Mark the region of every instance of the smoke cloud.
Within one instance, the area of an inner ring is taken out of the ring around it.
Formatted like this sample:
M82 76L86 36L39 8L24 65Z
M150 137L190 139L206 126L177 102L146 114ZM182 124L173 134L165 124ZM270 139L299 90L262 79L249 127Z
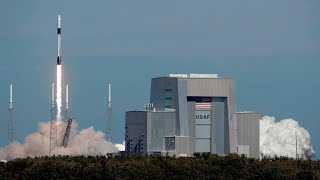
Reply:
M58 121L58 129L57 133L58 139L57 143L58 147L55 148L52 153L56 155L58 151L59 156L60 155L104 155L108 153L118 152L119 150L115 145L105 140L104 133L95 130L91 127L78 131L78 127L77 122L73 121L70 132L70 135L68 145L66 148L60 146L66 127L66 123L62 121ZM23 158L28 156L32 157L39 156L44 156L49 154L50 132L50 122L40 122L38 125L38 132L32 133L26 137L23 144L16 141L10 144L3 148L0 148L0 160L9 160L17 158Z
M296 138L295 134L297 134L297 153L300 157L307 158L311 158L315 153L311 145L311 139L310 134L293 119L285 119L278 122L274 117L264 116L260 121L260 151L263 156L268 156L272 157L277 156L286 156L296 158ZM58 139L57 143L58 147L53 150L53 154L66 155L104 155L108 153L118 152L119 150L123 151L125 148L125 143L119 144L113 144L105 140L105 136L104 133L95 130L91 127L78 131L78 126L75 120L73 121L70 134L68 145L66 148L60 146L66 127L66 123L62 121L58 121L58 131L57 133ZM23 158L28 156L32 157L39 156L46 156L49 152L50 128L50 122L40 122L38 125L38 131L29 135L25 138L24 143L20 143L15 141L3 148L0 148L0 160L9 160L17 158Z
M311 158L315 153L312 147L310 142L311 138L309 132L299 125L298 122L292 119L284 119L278 122L277 123L274 117L264 116L260 121L260 151L262 155L271 157L278 156L286 156L296 158L296 138L297 140L297 153L300 157L307 158ZM295 137L297 133L297 138Z
M115 144L116 147L121 151L125 151L125 142L124 140L122 144Z

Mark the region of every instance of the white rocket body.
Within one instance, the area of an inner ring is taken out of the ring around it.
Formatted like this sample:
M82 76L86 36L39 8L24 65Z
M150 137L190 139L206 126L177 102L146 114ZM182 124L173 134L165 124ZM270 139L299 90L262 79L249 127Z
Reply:
M62 62L61 55L61 17L62 16L58 15L57 30L57 65L61 65L61 60Z

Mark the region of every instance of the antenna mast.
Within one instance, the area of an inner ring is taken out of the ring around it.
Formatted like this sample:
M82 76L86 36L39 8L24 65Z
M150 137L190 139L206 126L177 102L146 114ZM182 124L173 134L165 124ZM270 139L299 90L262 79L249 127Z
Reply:
M106 134L107 138L111 143L112 141L112 108L111 93L111 84L109 84L108 87L109 91L108 94L109 92L108 101L108 106L107 111L108 109L107 116L107 121L106 126L107 124L106 130Z
M9 106L9 114L8 129L8 141L9 143L13 142L14 138L14 129L13 114L13 105L12 90L12 83L10 83L10 91Z
M68 96L69 98L68 93L68 85L66 85L66 119L69 119L69 99Z
M54 84L52 81L52 89L51 106L51 114L50 131L50 139L49 156L53 155L52 154L53 149L56 147L57 143L57 130L55 116L55 105L54 92L55 92L54 88Z

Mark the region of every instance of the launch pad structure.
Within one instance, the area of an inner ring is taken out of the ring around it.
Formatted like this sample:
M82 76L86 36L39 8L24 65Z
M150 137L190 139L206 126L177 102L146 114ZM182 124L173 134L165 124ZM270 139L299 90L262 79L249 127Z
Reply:
M56 148L56 154L58 154L58 150L57 146L58 142L57 131L57 125L55 109L54 88L54 84L52 81L52 88L51 107L51 114L50 131L49 156L53 155L53 150ZM69 110L69 106L68 85L66 85L66 122L67 124L66 129L61 142L61 147L67 147L69 139L71 127L72 125L72 118L70 118Z
M66 128L65 133L62 140L61 146L66 147L67 147L70 134L71 127L72 123L72 118L70 118L67 120L67 124Z
M55 88L53 81L52 83L52 88L51 105L51 113L50 130L50 135L49 152L49 156L51 156L53 152L52 152L56 146L57 144L57 127L55 113L55 107L54 92L54 86Z
M57 143L57 127L55 113L55 107L54 92L54 84L52 81L52 89L51 106L51 113L50 130L50 135L49 152L49 156L51 156L55 147L56 147Z
M65 114L67 123L66 129L61 143L61 146L66 147L67 147L70 134L70 132L72 124L73 119L71 117L70 119L69 108L69 100L68 85L66 85L66 113L65 111L66 115Z

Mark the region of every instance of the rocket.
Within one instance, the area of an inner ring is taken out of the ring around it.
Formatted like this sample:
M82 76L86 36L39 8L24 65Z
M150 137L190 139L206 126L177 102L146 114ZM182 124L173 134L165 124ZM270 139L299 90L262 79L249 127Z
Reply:
M57 65L61 65L61 60L62 62L61 55L61 17L62 16L58 15L57 28Z

